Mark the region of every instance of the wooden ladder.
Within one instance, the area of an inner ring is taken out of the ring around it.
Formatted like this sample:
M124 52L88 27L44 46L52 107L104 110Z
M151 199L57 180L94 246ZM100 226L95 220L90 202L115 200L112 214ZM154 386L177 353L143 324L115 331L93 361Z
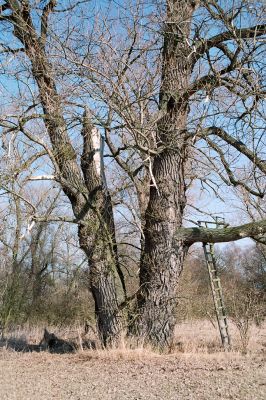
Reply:
M216 315L220 333L222 344L225 350L230 348L230 339L227 319L225 306L223 297L222 288L216 261L214 251L214 243L203 243L204 254L209 275L210 282ZM203 221L198 221L199 226L204 226L208 228L210 224L215 224L217 229L220 225L227 226L223 219L216 217L215 222Z

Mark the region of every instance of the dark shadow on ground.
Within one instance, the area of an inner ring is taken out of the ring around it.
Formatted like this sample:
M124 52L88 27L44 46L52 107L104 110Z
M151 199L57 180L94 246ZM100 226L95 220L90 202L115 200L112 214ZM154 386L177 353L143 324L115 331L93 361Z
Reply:
M58 338L54 333L50 333L45 329L43 338L39 344L29 344L25 338L19 338L11 337L3 339L0 339L0 348L10 349L17 352L36 352L47 351L56 354L60 354L73 353L77 351L79 347L76 343ZM96 349L96 345L95 341L88 339L81 342L82 349L89 349L94 350Z
M13 350L17 352L40 352L46 350L45 346L41 345L33 344L29 344L25 339L21 338L10 337L8 338L0 339L0 348L4 348Z

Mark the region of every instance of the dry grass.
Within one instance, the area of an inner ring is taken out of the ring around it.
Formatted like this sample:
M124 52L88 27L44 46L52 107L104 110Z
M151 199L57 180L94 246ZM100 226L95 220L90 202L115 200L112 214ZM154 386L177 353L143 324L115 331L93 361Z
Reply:
M60 329L56 327L51 326L47 328L59 337L63 339L75 342L79 353L85 352L88 357L99 359L122 359L129 360L145 358L158 357L159 353L150 348L134 341L124 336L121 341L120 345L116 348L102 349L99 340L92 331L85 335L81 326ZM202 355L225 355L224 351L221 345L218 329L208 320L196 320L177 324L175 331L175 339L172 347L169 353L176 354L193 355L197 354ZM35 345L39 344L43 336L44 327L24 327L8 332L7 339L15 342ZM260 327L253 325L250 329L249 335L248 354L257 354L266 350L266 322ZM233 354L242 353L242 345L240 335L234 324L230 323L231 350L225 353ZM96 350L86 350L82 344L88 338L96 342ZM4 345L2 340L2 348L8 348L8 343ZM12 347L8 349L12 351Z
M266 396L266 326L252 328L248 355L241 355L238 332L231 326L233 345L232 351L224 352L221 348L217 332L209 321L196 321L181 324L176 327L176 336L175 345L170 353L161 355L141 346L132 349L132 342L123 339L120 348L105 350L79 350L73 354L51 354L46 351L40 352L18 352L6 347L0 348L0 365L1 375L0 400L51 400L86 400L90 398L94 400L192 400L211 400L215 399L230 400L264 400ZM8 334L15 340L29 342L34 345L39 343L43 334L43 328L24 328ZM55 330L49 327L61 338L79 341L82 334L81 328Z
M219 334L218 327L214 326L209 320L199 321L189 321L177 325L175 332L175 338L174 347L178 351L185 353L203 353L210 354L219 352L223 352L223 351ZM266 339L265 335L266 329L266 322L260 327L253 325L250 327L248 348L246 352L253 353L259 352L263 348L263 344L266 344ZM239 332L235 325L229 320L229 330L231 341L231 352L242 352L243 348Z

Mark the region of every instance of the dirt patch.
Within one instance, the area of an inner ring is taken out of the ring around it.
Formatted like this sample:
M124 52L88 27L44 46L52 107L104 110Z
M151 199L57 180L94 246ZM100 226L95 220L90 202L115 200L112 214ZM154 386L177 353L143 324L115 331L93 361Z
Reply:
M197 355L144 356L136 360L130 359L106 359L102 357L96 358L90 351L72 355L59 355L44 353L14 353L4 351L0 352L0 365L1 375L0 396L1 400L37 400L42 399L71 400L96 399L107 400L148 400L155 399L178 400L194 399L211 400L215 399L264 400L266 396L266 361L265 357L242 356L233 354Z

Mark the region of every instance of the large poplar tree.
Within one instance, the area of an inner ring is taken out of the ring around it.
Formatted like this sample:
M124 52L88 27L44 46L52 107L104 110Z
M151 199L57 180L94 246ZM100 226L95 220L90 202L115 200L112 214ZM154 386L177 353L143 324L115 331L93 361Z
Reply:
M6 32L1 35L2 59L15 64L18 80L23 73L32 96L12 113L1 115L1 124L6 135L19 132L49 159L53 170L53 178L62 188L73 210L73 222L78 225L79 244L87 256L90 274L90 286L94 299L99 331L104 344L117 340L122 328L122 308L131 301L127 296L117 248L114 215L114 198L116 192L104 171L102 138L96 124L100 127L108 148L107 155L113 159L124 180L117 190L132 196L137 202L137 222L141 247L138 290L130 327L132 333L161 348L168 346L172 340L177 313L178 281L188 249L195 242L221 242L237 240L244 237L262 237L266 231L266 220L223 229L184 228L184 215L189 187L197 181L220 196L220 185L227 185L261 198L265 195L265 140L263 136L263 103L265 96L265 68L264 60L266 25L262 23L265 12L263 2L170 0L149 2L132 1L107 10L93 8L90 1L46 1L10 0L0 2L0 20ZM33 121L42 121L46 136L35 133ZM124 301L119 305L118 292L124 292ZM70 113L70 106L76 111Z

